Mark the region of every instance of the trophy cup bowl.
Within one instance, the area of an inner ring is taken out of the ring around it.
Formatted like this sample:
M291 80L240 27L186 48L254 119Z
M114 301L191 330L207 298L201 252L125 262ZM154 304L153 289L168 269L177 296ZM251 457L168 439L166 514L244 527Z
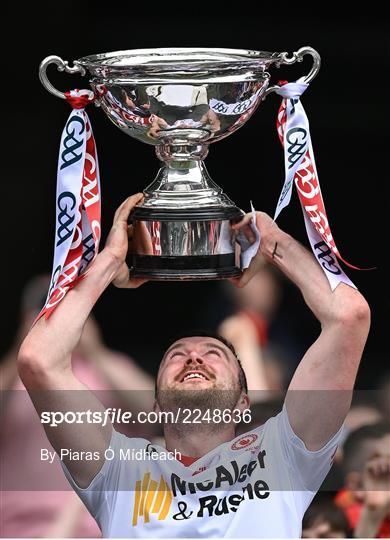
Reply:
M100 105L112 123L125 133L138 140L155 146L156 153L162 165L155 179L144 189L144 201L132 211L133 234L132 251L127 257L132 276L157 280L194 280L232 278L241 275L240 255L235 233L231 225L245 215L210 177L204 164L209 145L228 136L244 125L267 95L280 87L269 85L270 79L269 68L302 60L304 55L309 54L313 59L313 67L303 82L310 82L319 71L320 57L313 48L304 47L292 54L230 49L185 48L139 49L86 56L74 62L72 68L58 56L49 56L40 65L40 78L45 88L58 97L65 98L64 94L55 89L47 79L46 68L54 63L58 70L73 74L89 75L91 86L96 96L95 105Z

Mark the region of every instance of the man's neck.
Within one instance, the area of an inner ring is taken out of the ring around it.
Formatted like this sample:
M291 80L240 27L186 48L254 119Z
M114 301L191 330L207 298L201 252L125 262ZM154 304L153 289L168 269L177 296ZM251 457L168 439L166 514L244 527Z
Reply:
M235 435L233 427L228 426L224 429L216 430L214 426L198 426L194 429L185 430L173 428L170 425L165 427L164 434L167 450L174 452L175 450L183 455L187 456L200 458L215 448L224 443L234 439Z

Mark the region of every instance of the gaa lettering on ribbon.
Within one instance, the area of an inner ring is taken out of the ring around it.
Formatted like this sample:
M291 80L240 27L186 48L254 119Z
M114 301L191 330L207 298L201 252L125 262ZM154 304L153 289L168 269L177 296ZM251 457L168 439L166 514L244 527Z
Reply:
M79 264L81 260L81 255L64 267L53 292L50 297L50 301L46 304L46 308L51 308L58 304L63 298L66 294L70 287L70 284L74 281L78 274Z
M295 114L295 105L299 102L299 98L292 98L288 100L289 104L290 104L290 108L289 113L291 115Z
M307 152L304 157L298 169L295 174L294 180L297 188L299 192L304 198L311 199L318 195L320 193L320 189L309 152Z
M292 180L294 181L304 214L306 228L313 253L324 271L333 291L341 281L355 287L341 269L334 254L341 259L330 229L318 179L310 134L308 119L299 98L307 87L307 84L295 83L290 83L286 85L282 84L277 92L283 97L277 116L277 132L281 143L284 148L285 180L275 212L274 219L276 220L282 209L289 204L291 197ZM318 242L320 237L324 242Z
M68 287L57 287L54 292L50 298L50 299L46 305L46 308L51 308L57 305L64 297L69 289L69 285Z
M76 102L77 110L73 110L62 133L58 168L57 173L57 207L55 241L56 240L52 277L49 293L44 307L41 311L36 320L45 314L47 319L55 307L64 297L68 291L75 283L79 276L84 273L98 252L100 236L100 185L95 141L88 117L84 109L79 109ZM81 96L85 96L87 91L78 91L70 94L77 100Z
M335 257L333 256L331 251L325 241L321 241L314 245L314 252L319 262L325 270L335 275L341 274L342 272L339 266Z
M95 257L95 241L92 233L82 241L83 245L83 250L81 263L78 272L78 276L82 275L85 270L89 264Z
M77 276L79 264L81 259L81 256L75 259L63 268L62 275L61 275L57 285L60 287L66 285L70 284L74 281Z
M101 230L100 223L97 219L93 220L91 224L91 228L95 238L96 252L97 253L98 248L100 240L101 234Z
M74 231L73 224L75 220L75 212L71 212L76 208L76 198L72 193L68 191L63 191L59 196L57 202L58 209L59 211L58 216L58 220L57 233L58 241L56 245L58 247L64 242L72 235Z
M79 221L78 224L75 229L73 241L70 247L70 250L74 250L78 248L80 246L83 239L83 233L81 229L81 224Z
M58 266L57 266L53 273L50 285L50 286L48 295L49 299L56 285L57 281L62 269L61 265L60 265Z
M82 259L88 263L92 261L94 257L95 251L95 244L92 232L90 235L86 237L83 241L83 247L85 248L83 251Z
M287 150L288 160L289 164L288 169L290 169L299 161L305 153L307 149L307 132L305 128L299 127L294 127L289 130L286 134Z
M199 499L200 507L197 513L197 517L210 517L214 515L217 516L231 512L236 512L239 505L245 500L253 500L255 497L259 499L266 499L270 494L270 489L266 482L262 480L257 480L252 486L251 482L242 488L242 494L234 494L220 498L215 495L204 496Z
M71 116L66 125L65 130L67 136L64 138L63 143L64 149L61 154L61 158L62 162L59 170L61 170L75 163L80 160L82 156L82 152L77 153L76 151L84 144L84 137L82 137L85 130L85 120L75 112ZM77 134L76 132L76 127L70 128L73 123L79 123Z
M327 229L329 229L329 223L326 215L318 209L318 205L317 204L313 205L309 205L304 207L310 219L315 225L317 224L316 228L319 234L324 235ZM332 235L330 235L329 242L332 238Z
M98 187L98 182L97 177L95 173L96 167L96 161L90 153L86 153L85 160L85 167L83 179L83 203L85 208L89 208L88 207L99 202L100 197ZM90 165L90 169L88 172L86 168L88 162Z

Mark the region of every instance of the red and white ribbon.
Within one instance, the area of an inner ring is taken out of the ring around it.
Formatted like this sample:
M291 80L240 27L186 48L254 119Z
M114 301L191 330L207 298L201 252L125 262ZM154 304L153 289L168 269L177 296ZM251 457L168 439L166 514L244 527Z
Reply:
M358 269L349 264L342 258L336 245L330 228L321 192L311 140L308 120L301 102L300 97L307 88L308 84L298 81L294 83L288 83L281 86L276 92L283 97L277 118L277 129L280 140L284 148L285 168L285 180L275 212L274 219L276 220L282 209L289 205L291 198L292 186L295 184L300 201L304 216L306 229L313 253L321 266L333 291L341 281L355 288L356 287L339 266L338 258L352 268Z
M93 102L94 96L90 90L74 90L65 94L67 100L73 108L62 133L59 156L57 175L55 245L53 267L49 291L45 304L37 319L44 315L47 319L66 294L85 273L88 267L98 253L101 230L101 216L100 183L96 145L88 116L84 109L87 104Z

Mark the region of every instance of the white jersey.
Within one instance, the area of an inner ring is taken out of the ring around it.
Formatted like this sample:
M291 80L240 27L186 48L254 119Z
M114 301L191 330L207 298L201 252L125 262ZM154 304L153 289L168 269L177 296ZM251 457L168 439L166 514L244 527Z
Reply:
M165 450L144 439L130 438L114 431L107 460L88 488L82 490L75 484L64 465L66 476L101 528L104 537L201 537L250 537L255 538L272 537L297 538L301 536L301 526L303 515L330 469L340 436L341 430L319 451L310 452L292 430L285 407L281 413L267 421L264 425L219 446L187 467L177 460L156 460L152 457ZM132 459L137 452L146 454L143 460Z

